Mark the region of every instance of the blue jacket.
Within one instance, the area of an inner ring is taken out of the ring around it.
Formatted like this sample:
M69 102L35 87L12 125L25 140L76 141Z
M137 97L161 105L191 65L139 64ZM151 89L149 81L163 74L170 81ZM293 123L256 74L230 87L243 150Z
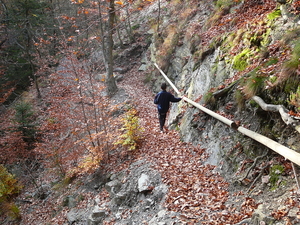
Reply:
M156 95L154 99L154 103L158 105L157 106L159 113L167 113L169 109L170 105L170 102L178 102L182 99L181 98L177 98L173 95L170 93L164 90L163 90Z

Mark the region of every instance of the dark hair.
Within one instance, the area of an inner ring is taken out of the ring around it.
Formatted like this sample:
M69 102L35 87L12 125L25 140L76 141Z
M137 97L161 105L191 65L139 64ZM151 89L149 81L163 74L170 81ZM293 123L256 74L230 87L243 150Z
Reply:
M166 83L162 83L161 85L161 89L164 90L166 90L167 84Z

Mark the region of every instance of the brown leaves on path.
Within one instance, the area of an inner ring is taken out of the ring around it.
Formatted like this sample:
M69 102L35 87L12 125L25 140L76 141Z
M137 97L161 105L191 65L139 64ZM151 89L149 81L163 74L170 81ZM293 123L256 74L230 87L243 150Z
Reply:
M207 156L205 150L198 146L194 146L189 143L185 143L181 141L178 132L172 131L162 134L159 131L159 125L157 116L156 107L153 101L154 94L142 82L142 74L133 69L119 85L133 98L139 113L141 124L145 129L143 143L135 157L150 160L157 170L161 172L164 183L168 185L169 191L166 197L165 206L168 210L179 212L181 215L179 219L190 223L199 222L202 224L232 224L251 216L253 209L257 207L253 202L251 198L245 200L240 212L234 207L229 207L225 204L228 199L228 183L214 170L214 166L204 163Z

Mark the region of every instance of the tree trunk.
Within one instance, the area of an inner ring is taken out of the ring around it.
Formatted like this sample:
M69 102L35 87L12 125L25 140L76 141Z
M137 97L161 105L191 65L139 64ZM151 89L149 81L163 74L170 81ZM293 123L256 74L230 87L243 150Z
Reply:
M26 52L31 68L32 75L34 80L35 87L37 92L37 98L41 99L41 93L39 87L38 82L34 69L34 65L31 59L30 50L31 50L33 45L32 44L32 40L33 38L31 32L32 26L29 22L29 10L26 10L26 15L25 13L26 19L26 29L27 39Z
M113 43L113 37L114 23L115 13L114 4L114 0L110 0L109 10L108 29L107 48L107 52L106 50L107 56L107 71L106 84L107 92L108 96L111 96L117 92L117 87L114 76L113 75Z
M119 26L116 27L116 28L118 36L119 42L120 42L120 46L123 50L124 46L121 36ZM117 18L117 17L116 15L115 20L116 24L119 24L117 23L121 24L120 20Z
M128 7L126 7L126 15L127 19L128 27L125 26L125 29L128 35L130 40L132 43L135 42L134 35L133 37L132 27L130 21L130 15L128 11Z
M158 0L158 12L157 27L157 34L159 34L159 30L160 18L160 13L161 15L160 11L161 13L161 7L160 0Z

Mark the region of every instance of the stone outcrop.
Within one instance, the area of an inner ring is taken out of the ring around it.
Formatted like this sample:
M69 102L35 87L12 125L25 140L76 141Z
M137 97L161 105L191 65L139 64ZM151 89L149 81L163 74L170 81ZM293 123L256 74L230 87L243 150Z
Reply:
M176 213L174 212L166 211L163 206L165 196L168 190L167 186L163 184L159 173L150 167L152 165L144 161L138 161L133 163L129 169L110 176L106 183L100 183L108 192L110 197L110 201L103 203L98 199L94 199L93 206L81 210L73 209L67 214L67 218L70 224L81 224L96 225L101 224L105 221L110 221L114 220L116 225L133 224L141 224L142 221L146 222L150 225L159 225L171 224L177 222ZM94 179L91 183L95 182Z

